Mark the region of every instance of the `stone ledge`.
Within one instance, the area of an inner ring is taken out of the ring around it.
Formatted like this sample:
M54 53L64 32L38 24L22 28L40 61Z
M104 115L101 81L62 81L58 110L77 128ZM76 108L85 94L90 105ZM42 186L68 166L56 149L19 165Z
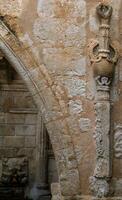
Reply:
M102 198L98 198L91 196L83 196L82 195L81 200L122 200L122 197L112 197Z
M122 197L114 197L102 198L98 198L91 196L82 196L78 195L74 197L69 196L65 197L63 197L60 199L58 200L122 200Z

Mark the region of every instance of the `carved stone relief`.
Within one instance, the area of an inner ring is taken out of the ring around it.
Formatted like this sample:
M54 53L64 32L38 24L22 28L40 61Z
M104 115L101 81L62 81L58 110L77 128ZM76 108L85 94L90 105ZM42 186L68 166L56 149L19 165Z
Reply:
M94 136L96 143L96 165L93 176L91 177L90 178L90 182L91 190L96 197L101 198L108 196L109 196L110 192L110 186L109 184L111 176L111 171L110 140L111 135L110 124L110 85L111 85L114 74L115 65L117 61L117 52L115 48L111 45L109 36L110 30L110 21L112 14L113 10L111 6L107 4L103 3L101 3L97 6L96 11L98 16L100 20L99 35L98 41L92 42L90 46L90 58L93 69L94 77L96 84L96 90L97 90L95 98L96 123L96 128Z

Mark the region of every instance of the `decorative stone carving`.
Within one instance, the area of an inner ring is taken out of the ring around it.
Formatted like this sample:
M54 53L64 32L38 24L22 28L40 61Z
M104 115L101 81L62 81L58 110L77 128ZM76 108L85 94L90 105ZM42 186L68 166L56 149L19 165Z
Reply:
M99 41L95 41L91 42L90 49L90 58L93 68L94 76L98 84L103 85L110 85L111 82L113 77L114 72L115 64L117 61L118 56L117 51L110 42L109 36L110 28L110 20L112 13L113 10L111 6L102 3L98 5L96 9L101 22L99 30Z
M93 176L90 179L91 190L95 196L99 198L103 198L109 195L110 191L109 180L110 182L111 174L111 168L110 145L110 93L109 95L110 89L110 85L112 81L114 73L115 65L117 61L117 52L110 43L109 35L110 29L110 20L112 13L113 10L111 6L103 3L102 3L97 6L96 10L99 18L100 18L99 39L99 40L91 43L90 51L90 55L91 63L93 68L94 78L96 82L96 89L97 89L95 101L96 121L96 128L94 136L96 143L96 165Z
M2 174L0 182L1 182L1 185L6 186L10 186L8 187L15 186L13 187L20 186L25 186L27 184L28 178L28 163L27 158L23 157L25 158L4 158L2 161Z
M122 126L118 125L120 126L117 126L115 130L114 141L114 149L115 157L121 159L122 159Z

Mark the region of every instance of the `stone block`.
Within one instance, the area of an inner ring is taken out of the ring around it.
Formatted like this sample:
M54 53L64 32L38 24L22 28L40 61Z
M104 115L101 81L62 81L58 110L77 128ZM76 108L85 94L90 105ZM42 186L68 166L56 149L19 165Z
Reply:
M14 124L23 124L25 120L25 115L20 113L21 114L9 113L7 115L7 123Z
M24 143L25 139L23 136L6 136L4 139L4 145L8 147L24 147Z
M34 107L35 109L35 104L31 95L28 91L25 91L21 93L21 92L16 93L18 92L13 92L14 99L14 103L16 106L16 108L20 108L20 106L21 104L21 108L24 110L31 109L31 111Z
M79 77L75 77L69 78L67 76L67 79L65 79L64 84L65 82L65 86L68 91L68 96L71 97L78 96L82 96L84 97L86 93L86 83L85 81L78 78Z
M13 1L9 2L11 1L7 0L3 1L5 0L1 0L1 3L0 12L4 15L19 16L21 14L22 8L22 1L21 0Z
M56 148L58 145L59 142L61 144L61 148L65 148L65 145L64 147L63 143L66 144L68 140L68 147L70 143L71 145L71 139L67 130L66 122L66 118L62 119L64 118L59 119L61 118L57 119L59 120L52 121L48 123L46 123L46 127L49 131L50 129L50 136L52 137L52 141L54 138L55 147L56 145L55 149L58 149ZM65 140L64 141L63 137L66 136ZM57 136L59 137L56 137Z
M3 124L5 125L0 125L0 136L14 136L15 134L15 127L11 125Z
M21 148L17 151L16 155L19 156L26 156L31 159L33 158L31 157L34 157L35 150L32 146L32 148L27 148L29 147L25 148Z
M86 58L84 57L82 57L76 60L74 60L71 62L71 66L73 67L70 67L66 74L72 76L70 75L75 76L84 76L86 73Z
M82 112L83 110L82 102L79 100L70 100L68 104L69 108L70 114L78 114Z
M70 145L69 148L66 148L62 150L57 151L56 154L57 152L57 156L60 160L60 166L58 167L59 173L63 173L61 172L65 171L65 167L66 167L70 170L72 169L76 169L77 167L77 162L75 158L75 154L74 154L72 145Z
M86 118L80 118L79 121L80 128L82 132L86 132L90 130L91 126L91 122L90 119Z
M27 114L25 117L25 124L36 124L37 120L37 114Z
M18 136L29 136L30 135L31 136L36 134L36 127L33 125L16 125L15 128L15 135Z
M31 147L31 148L36 146L36 140L35 136L26 136L25 139L25 147Z
M78 169L72 169L74 170L70 170L66 171L66 170L61 174L60 175L61 192L63 196L74 196L80 193L80 186L79 188L80 184L79 175Z
M0 148L0 158L9 157L7 158L16 157L17 153L17 149L15 148L9 148L2 146L4 147Z

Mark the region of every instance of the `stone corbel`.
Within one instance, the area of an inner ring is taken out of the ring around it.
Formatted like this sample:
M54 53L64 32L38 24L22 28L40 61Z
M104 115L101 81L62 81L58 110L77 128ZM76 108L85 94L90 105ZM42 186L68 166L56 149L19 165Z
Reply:
M110 150L111 152L110 145L111 147L110 140L111 142L110 137L111 137L110 132L110 86L112 82L114 74L115 67L117 60L117 52L116 50L111 43L110 40L109 33L110 35L110 21L112 14L113 10L111 6L107 4L102 3L97 6L96 11L98 16L100 20L99 34L98 41L93 42L91 43L90 52L90 59L93 70L94 77L96 84L95 108L96 114L96 128L94 136L96 143L96 165L93 176L91 178L90 176L90 181L91 189L95 197L102 198L110 195L110 185L109 183L112 175L111 172L111 161Z

